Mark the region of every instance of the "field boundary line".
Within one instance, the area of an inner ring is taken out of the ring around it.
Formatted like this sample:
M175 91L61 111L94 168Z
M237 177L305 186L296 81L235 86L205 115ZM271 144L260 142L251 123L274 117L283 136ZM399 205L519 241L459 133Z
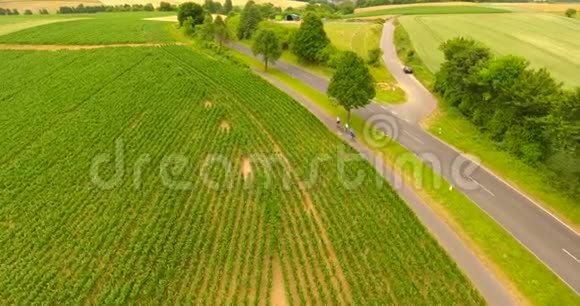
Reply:
M54 45L46 44L48 45L30 44L0 44L0 50L7 50L30 51L52 51L67 50L71 51L96 49L107 48L132 47L160 47L168 45L184 45L183 43L177 42L175 43L138 43L116 44L109 44L87 45Z

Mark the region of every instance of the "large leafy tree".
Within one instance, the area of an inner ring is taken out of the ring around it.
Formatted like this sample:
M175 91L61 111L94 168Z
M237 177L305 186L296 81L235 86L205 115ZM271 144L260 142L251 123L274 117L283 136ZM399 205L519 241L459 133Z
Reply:
M265 72L268 68L268 63L274 63L280 57L282 52L282 48L279 40L275 33L269 29L260 29L255 33L254 42L253 40L252 50L255 55L259 54L261 55L265 65Z
M226 15L230 13L233 9L232 0L225 0L223 7L224 12Z
M220 45L224 45L226 43L231 39L231 35L229 30L227 26L221 16L218 15L215 20L213 26L214 36L216 40Z
M433 88L444 97L451 105L456 106L463 102L467 104L481 96L481 91L477 84L476 77L480 69L485 66L492 56L491 51L486 47L474 40L461 37L457 37L449 40L443 43L440 48L443 51L445 60L436 76L436 81Z
M215 2L212 0L205 0L204 4L202 7L207 10L210 14L222 13L223 9L222 4L219 2Z
M181 27L186 19L187 21L188 17L192 17L192 26L204 24L205 13L203 7L198 4L191 2L185 2L180 5L178 9L178 20Z
M292 46L293 51L302 62L313 63L320 62L320 55L330 42L324 30L322 21L314 14L307 13L304 17L299 29L295 36Z
M244 7L243 11L241 13L240 17L240 21L237 34L239 39L249 39L256 30L258 26L258 24L262 19L260 10L257 6L253 1L248 1Z
M351 51L347 51L341 56L335 72L331 79L327 92L328 96L337 101L348 113L347 122L350 123L350 114L351 110L367 105L375 95L375 82L366 65L363 59L355 53Z

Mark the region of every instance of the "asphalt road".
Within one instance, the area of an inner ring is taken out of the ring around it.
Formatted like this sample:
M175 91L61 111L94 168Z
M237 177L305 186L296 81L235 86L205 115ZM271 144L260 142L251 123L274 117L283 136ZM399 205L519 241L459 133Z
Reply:
M510 294L495 277L479 260L450 227L438 217L436 213L407 185L401 185L396 191L415 213L419 219L429 230L454 261L471 281L490 305L516 305L515 301ZM376 169L393 187L402 179L395 173L391 172L389 168L383 164L383 158L377 158L375 154L362 144L351 140L350 136L342 131L337 130L334 120L316 105L299 93L294 91L265 73L256 70L255 72L291 96L319 118L329 129L335 132L361 154L361 156L370 162Z
M382 131L432 166L432 168L470 199L556 274L578 294L580 294L580 234L578 233L520 192L476 162L477 158L461 154L420 127L418 121L436 107L436 99L413 76L402 73L402 63L398 60L392 40L394 27L390 21L384 25L381 42L386 65L402 88L407 92L408 102L398 106L389 106L373 103L364 108L358 109L355 113L377 129ZM296 78L325 94L329 80L313 74L299 67L280 61L274 65L279 70ZM249 49L240 45L233 45L234 48L248 55L253 55ZM365 131L358 131L359 136Z

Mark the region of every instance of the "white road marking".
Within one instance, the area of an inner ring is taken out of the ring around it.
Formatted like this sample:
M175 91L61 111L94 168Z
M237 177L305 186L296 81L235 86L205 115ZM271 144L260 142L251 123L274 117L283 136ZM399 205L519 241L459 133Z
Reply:
M571 232L580 238L580 232L577 232L574 228L563 221L527 195L523 192L516 188L506 181L501 177L497 175L492 171L487 168L484 164L478 165L488 174L494 177L510 189L514 191L542 210L545 213L550 216L559 223L565 227ZM460 152L459 150L434 135L435 134L429 134L435 137L432 138L456 152Z
M396 116L398 116L398 113L394 111L391 111L392 114Z
M383 108L383 109L388 111L389 110L386 106L382 106L382 105L379 107Z
M403 130L403 132L412 138L416 141L421 144L424 144L424 142L422 141L417 137L405 130Z
M573 258L576 262L580 263L580 260L578 259L568 251L566 249L562 248L563 251L568 255Z
M490 194L495 197L495 194L476 180L474 178L470 177L473 181L483 189Z

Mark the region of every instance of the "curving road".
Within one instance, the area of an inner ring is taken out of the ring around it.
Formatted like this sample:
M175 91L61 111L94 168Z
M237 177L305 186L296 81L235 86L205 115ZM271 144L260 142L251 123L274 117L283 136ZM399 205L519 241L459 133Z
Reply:
M485 212L496 221L533 254L545 264L571 288L580 295L580 234L544 209L526 196L486 169L479 166L476 171L470 175L474 183L480 187L475 190L468 190L456 185L459 189ZM381 41L381 47L384 52L384 60L387 67L401 86L408 94L410 100L399 108L393 107L391 111L397 111L411 122L416 123L436 107L436 99L423 85L412 76L405 74L402 70L403 65L399 60L393 42L394 26L390 19L384 26ZM443 167L440 172L449 182L458 183L453 177L454 166L453 159L464 158L461 154L423 130L413 128L417 141L422 142L421 146L412 146L403 145L415 152L427 151L432 152L443 162ZM474 164L468 161L464 166L468 167Z
M516 305L516 302L508 291L480 261L458 236L414 191L411 187L405 184L398 186L401 179L398 174L391 171L389 167L385 165L382 158L376 156L375 153L360 143L351 141L348 133L337 131L338 136L342 138L360 153L362 157L369 161L382 176L393 186L397 186L396 191L414 212L418 218L428 229L454 261L472 282L486 300L488 304L505 306ZM332 131L336 131L335 120L316 104L260 70L254 71L274 85L287 93L312 113ZM239 46L233 47L245 53L249 50ZM284 66L283 62L277 65Z
M412 76L402 73L402 64L398 59L393 42L394 25L389 20L384 26L381 41L385 64L400 85L407 93L408 101L401 105L384 105L372 103L364 108L358 109L354 112L425 161L432 165L433 169L471 200L500 225L575 291L580 295L580 234L547 211L526 196L486 169L475 162L471 158L452 148L421 128L418 123L420 119L434 110L436 106L436 100L426 88ZM313 74L299 67L279 61L275 67L325 94L329 80ZM234 44L235 49L251 56L251 52L248 48Z

